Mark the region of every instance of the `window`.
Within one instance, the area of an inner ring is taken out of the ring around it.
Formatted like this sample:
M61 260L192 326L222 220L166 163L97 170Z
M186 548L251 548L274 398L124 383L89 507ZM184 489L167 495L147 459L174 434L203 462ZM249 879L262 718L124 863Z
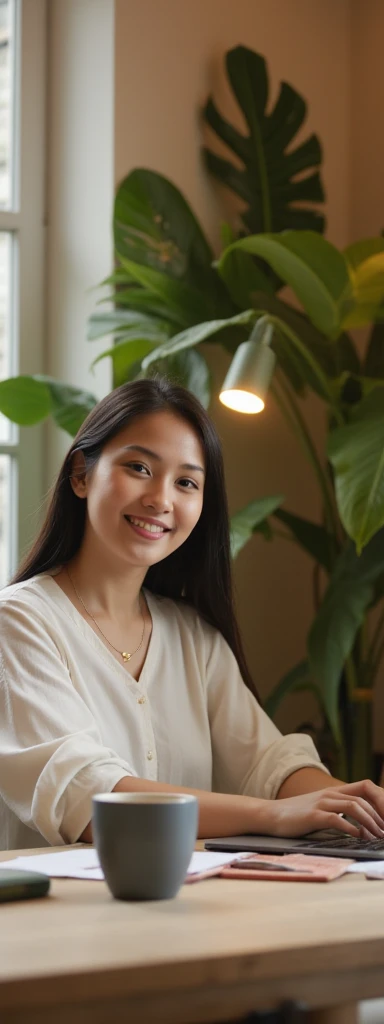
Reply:
M45 0L0 0L0 379L22 373L42 373L43 335L44 211L44 137L46 6ZM42 433L37 428L20 430L0 413L0 586L6 584L15 568L20 554L32 536L32 513L42 499Z
M0 0L0 228L0 378L10 376L15 369L17 340L15 336L17 298L15 294L18 226L17 219L17 171L16 144L18 113L17 108L18 45L19 41L16 0ZM11 525L15 522L15 494L17 479L17 456L18 436L16 428L4 417L0 415L0 585L4 584L9 577L15 560L16 532Z

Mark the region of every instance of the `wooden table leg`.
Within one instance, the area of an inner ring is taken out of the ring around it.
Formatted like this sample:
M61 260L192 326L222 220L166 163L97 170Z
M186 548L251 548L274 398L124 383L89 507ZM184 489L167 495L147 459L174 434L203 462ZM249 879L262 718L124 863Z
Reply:
M322 1009L310 1011L307 1016L308 1024L358 1024L358 1005L355 1003L349 1003Z

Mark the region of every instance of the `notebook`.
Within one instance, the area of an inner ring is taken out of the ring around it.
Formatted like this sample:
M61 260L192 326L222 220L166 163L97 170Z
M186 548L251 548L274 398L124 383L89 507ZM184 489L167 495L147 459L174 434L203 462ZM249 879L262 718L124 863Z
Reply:
M337 830L322 830L297 838L278 838L261 835L242 835L212 838L204 843L206 850L245 851L276 854L285 854L306 853L312 855L359 859L364 860L384 860L384 839L378 839L366 840L348 836Z

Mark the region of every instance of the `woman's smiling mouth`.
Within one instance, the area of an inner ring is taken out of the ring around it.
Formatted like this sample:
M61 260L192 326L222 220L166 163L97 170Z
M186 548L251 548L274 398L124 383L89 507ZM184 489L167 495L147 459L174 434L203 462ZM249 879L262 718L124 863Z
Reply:
M124 517L131 527L141 536L151 539L158 539L168 532L170 532L170 528L157 522L152 521L133 516L125 515Z

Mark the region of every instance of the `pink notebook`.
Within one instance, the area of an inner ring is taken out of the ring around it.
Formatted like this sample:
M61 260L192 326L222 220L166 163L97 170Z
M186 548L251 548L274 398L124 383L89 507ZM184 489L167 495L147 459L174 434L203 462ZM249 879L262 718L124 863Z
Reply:
M326 882L339 877L345 873L354 860L301 854L269 855L253 853L249 854L237 854L225 865L220 865L188 875L185 881L190 883L214 876L226 878L284 881L311 881Z
M232 862L221 870L221 877L231 878L264 879L291 881L318 881L323 882L332 880L344 874L354 861L350 859L335 858L300 854L272 855L253 854L249 856Z

